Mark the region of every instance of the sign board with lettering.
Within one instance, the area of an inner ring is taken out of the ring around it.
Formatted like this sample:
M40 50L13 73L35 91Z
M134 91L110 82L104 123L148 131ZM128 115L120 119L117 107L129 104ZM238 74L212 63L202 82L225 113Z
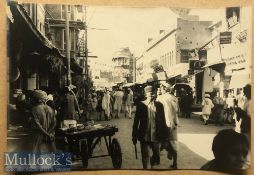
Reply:
M222 62L223 60L226 64L225 72L232 73L232 70L237 69L245 68L249 68L249 67L251 63L251 58L249 54L248 53L248 45L241 43L233 44L233 43L229 45L225 45L221 48L222 58Z
M232 36L232 32L220 32L220 44L231 44Z

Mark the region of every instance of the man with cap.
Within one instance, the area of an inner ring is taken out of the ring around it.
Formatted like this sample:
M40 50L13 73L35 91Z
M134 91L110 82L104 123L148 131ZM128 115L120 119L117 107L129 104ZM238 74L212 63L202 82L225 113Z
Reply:
M118 88L118 89L114 94L115 101L114 106L114 110L118 111L117 112L116 116L115 117L115 118L119 118L120 116L121 111L123 103L123 100L124 94L121 87Z
M144 88L145 94L145 100L137 103L136 113L135 116L133 125L132 140L134 145L136 145L138 139L140 141L142 160L143 167L144 169L148 169L150 164L152 169L154 165L156 165L160 164L159 142L165 134L164 135L165 131L161 130L166 127L159 127L161 123L162 124L165 123L165 119L163 122L164 117L164 113L162 104L156 101L153 95L154 95L152 91L152 86L148 86ZM152 150L153 154L150 159L149 151Z
M172 88L171 85L166 82L162 81L164 82L161 82L161 91L162 95L158 96L157 101L158 101L163 104L165 120L167 129L166 133L167 137L166 141L164 141L163 140L161 149L166 149L168 153L168 158L171 160L173 156L173 164L169 167L176 169L177 169L177 154L178 150L177 145L178 135L177 128L179 124L179 117L178 119L179 109L178 101L177 98L172 94L174 93Z

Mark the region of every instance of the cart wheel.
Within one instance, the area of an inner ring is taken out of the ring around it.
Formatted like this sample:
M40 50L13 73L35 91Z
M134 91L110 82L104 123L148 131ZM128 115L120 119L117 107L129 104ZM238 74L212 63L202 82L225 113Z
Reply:
M114 138L112 141L110 151L112 160L113 166L115 169L120 169L122 164L122 157L121 148L119 142L118 143L117 139Z
M88 166L88 161L89 157L88 152L88 146L86 141L82 141L81 146L81 148L80 153L83 165L84 168L87 168Z

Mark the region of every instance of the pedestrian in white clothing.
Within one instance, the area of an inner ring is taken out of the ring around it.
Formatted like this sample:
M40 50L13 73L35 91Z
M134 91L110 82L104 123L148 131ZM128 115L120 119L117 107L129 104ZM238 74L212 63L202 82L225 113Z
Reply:
M210 96L209 94L205 94L205 98L202 102L202 118L203 116L204 123L205 125L209 124L207 122L209 118L210 114L211 116L211 111L214 106L214 105L211 99L210 100Z
M133 101L133 93L129 87L127 90L127 97L125 102L126 108L127 113L129 118L131 119L132 117L132 106L134 102Z
M240 92L237 97L237 101L238 107L241 107L239 108L244 109L244 105L247 99L246 98L244 95L242 88L241 90L240 88Z
M102 101L102 107L105 113L105 120L110 120L110 115L111 111L110 108L111 110L110 103L110 94L108 90L106 90L106 92L104 94Z
M115 97L114 110L117 110L116 118L119 118L121 111L121 110L123 103L123 98L124 94L122 90L121 92L120 88L119 90L115 92L114 97Z

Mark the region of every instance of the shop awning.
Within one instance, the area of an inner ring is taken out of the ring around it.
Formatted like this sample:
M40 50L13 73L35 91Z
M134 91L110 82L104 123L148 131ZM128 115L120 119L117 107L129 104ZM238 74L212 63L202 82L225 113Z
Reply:
M13 18L13 22L11 25L13 29L13 33L15 33L16 39L22 41L25 48L24 48L27 52L31 51L36 51L40 53L40 54L44 54L45 52L50 53L57 55L61 57L63 56L57 48L48 40L46 36L45 36L37 29L35 25L31 19L28 15L23 6L17 2L11 1L8 4L10 8Z
M8 3L11 15L13 19L10 23L10 30L11 34L10 41L11 59L11 66L17 63L18 68L22 69L31 73L34 72L42 72L40 73L51 72L60 73L60 70L65 70L62 59L64 57L56 47L37 29L35 25L31 19L28 15L23 6L17 2L11 1ZM21 49L22 51L20 59L18 59L16 55Z
M204 65L202 68L207 68L208 67L218 72L222 72L225 68L226 64L224 61L217 61L219 62L215 62Z
M250 83L251 81L250 76L250 72L248 70L244 69L242 70L234 71L232 74L231 79L229 85L229 89L238 88L243 88L245 85Z

